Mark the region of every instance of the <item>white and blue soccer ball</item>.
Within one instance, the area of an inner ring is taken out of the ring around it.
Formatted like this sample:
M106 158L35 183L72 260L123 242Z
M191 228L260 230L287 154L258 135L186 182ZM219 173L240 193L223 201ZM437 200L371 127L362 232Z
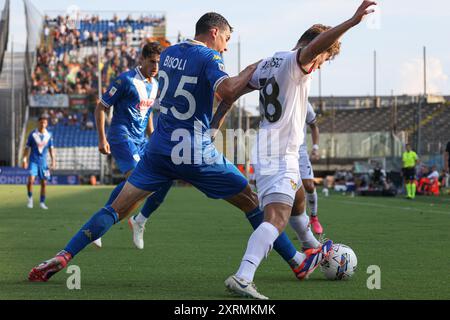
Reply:
M333 244L331 251L327 258L322 262L320 267L326 278L330 280L347 280L352 277L357 267L357 259L356 255L352 249L348 246L343 244Z

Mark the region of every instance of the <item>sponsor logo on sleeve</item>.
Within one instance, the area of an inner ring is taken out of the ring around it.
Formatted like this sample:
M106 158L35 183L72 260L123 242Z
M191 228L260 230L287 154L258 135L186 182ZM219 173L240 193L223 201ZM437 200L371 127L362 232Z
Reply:
M111 97L115 95L114 94L117 92L117 88L113 87L112 87L109 92L109 96Z

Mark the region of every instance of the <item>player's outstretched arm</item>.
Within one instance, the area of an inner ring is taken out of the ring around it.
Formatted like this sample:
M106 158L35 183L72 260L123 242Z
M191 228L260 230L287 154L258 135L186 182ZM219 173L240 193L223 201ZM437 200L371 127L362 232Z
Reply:
M97 104L94 115L95 115L95 118L98 135L98 148L101 154L110 154L110 147L108 142L107 142L105 130L105 121L107 109L103 106L101 102Z
M348 20L335 27L328 30L322 33L318 36L309 44L301 51L299 58L299 62L301 66L306 66L312 62L317 56L325 51L329 48L346 32L353 27L359 24L365 16L373 12L374 12L373 5L376 5L376 2L372 1L365 0L358 8L353 16Z
M222 100L219 104L210 124L210 127L212 131L212 137L214 140L216 133L217 135L217 130L219 130L223 123L228 113L231 111L234 104L229 104ZM255 90L255 89L251 88L247 86L239 93L237 99L241 96Z
M222 81L217 87L216 92L220 99L230 106L242 95L248 92L246 89L249 82L260 61L259 61L248 66L235 77L228 78Z
M219 105L216 111L210 124L210 127L212 131L212 139L214 140L217 131L221 126L225 120L226 116L231 110L235 101L241 96L254 90L254 89L249 87L248 84L260 61L252 64L239 73L239 75L231 78L226 79L220 83L216 91L216 94L220 101Z

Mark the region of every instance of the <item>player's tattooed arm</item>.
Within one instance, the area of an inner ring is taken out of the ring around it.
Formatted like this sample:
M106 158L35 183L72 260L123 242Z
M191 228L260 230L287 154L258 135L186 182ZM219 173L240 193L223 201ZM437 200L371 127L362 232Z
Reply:
M95 110L95 118L98 135L98 148L101 154L110 154L110 147L108 142L107 142L105 130L105 120L108 109L105 108L102 103L98 103Z
M341 38L343 34L353 27L359 24L365 16L373 12L374 12L373 5L376 5L376 2L364 0L358 8L355 13L351 18L335 27L328 30L322 33L309 43L305 48L301 50L298 61L300 65L304 67L308 70L308 65L310 65L316 57L325 51L333 45L337 41Z
M216 135L218 131L222 125L227 115L231 110L234 104L230 104L222 100L219 104L210 124L211 132L211 137L214 142L214 140ZM237 98L238 98L243 95L255 90L255 89L248 86L247 86L243 89L242 89Z
M235 77L227 78L220 83L217 88L216 93L220 98L223 101L230 106L242 95L246 92L247 85L249 82L260 61L255 63L248 66Z
M211 136L213 142L217 134L225 119L227 114L231 111L233 104L229 104L222 100L219 104L210 124Z

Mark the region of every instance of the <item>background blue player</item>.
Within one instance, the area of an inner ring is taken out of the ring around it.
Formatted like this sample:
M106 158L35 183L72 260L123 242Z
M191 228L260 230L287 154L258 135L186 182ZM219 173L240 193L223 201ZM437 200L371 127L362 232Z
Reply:
M39 177L41 186L40 203L40 208L47 210L48 208L45 203L46 197L46 185L51 176L49 171L56 168L56 154L55 149L53 146L53 134L47 130L48 122L48 117L46 114L42 114L38 120L38 127L30 133L28 137L23 159L23 169L29 169L29 175L27 184L28 200L27 208L33 208L33 200L32 191L36 176ZM47 162L48 150L50 150L51 164L49 169Z
M231 36L232 28L224 17L216 13L207 13L197 21L195 38L167 48L161 55L159 78L161 112L156 128L147 145L143 156L116 199L112 203L99 210L78 232L61 252L51 259L44 262L32 269L28 277L30 281L47 281L51 276L65 267L69 261L93 240L101 237L104 233L134 210L141 200L178 178L191 184L211 198L223 199L237 207L245 213L253 228L257 228L263 221L263 212L259 209L258 198L251 190L246 179L233 164L217 151L212 142L208 131L211 121L220 125L226 113L212 119L212 113L214 96L218 95L224 104L230 105L243 93L257 65L249 66L237 76L230 78L225 71L221 54L227 50L227 43ZM304 256L298 253L284 232L274 243L274 248L289 264L293 270L298 268L303 261L298 258Z
M147 140L145 134L151 135L154 129L151 114L158 90L158 83L156 79L162 48L158 43L152 42L143 46L140 57L140 65L133 69L123 73L114 81L103 95L95 111L95 115L98 134L98 149L103 154L112 154L120 170L127 178L136 166L141 157ZM135 217L130 217L129 223L133 231L133 242L138 249L144 249L143 234L147 218L163 201L172 183L168 183L157 192L148 198L140 213ZM105 116L113 105L114 110L110 128L106 137L105 130ZM110 205L124 187L125 180L114 189L106 205ZM101 237L93 241L96 246L101 247Z

